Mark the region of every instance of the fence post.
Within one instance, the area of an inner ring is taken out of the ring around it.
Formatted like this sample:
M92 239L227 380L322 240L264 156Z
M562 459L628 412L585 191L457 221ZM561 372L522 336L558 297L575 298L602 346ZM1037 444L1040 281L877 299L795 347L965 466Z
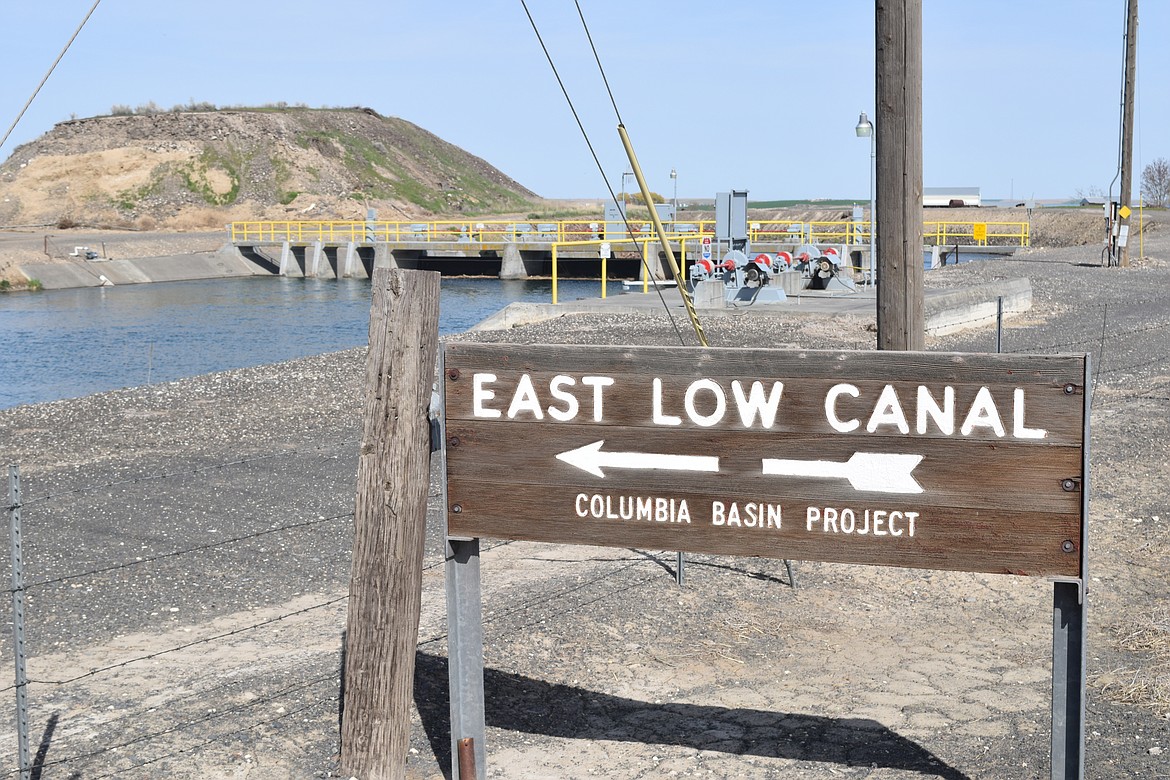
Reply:
M15 672L16 715L18 738L18 753L21 780L29 780L31 776L28 729L27 686L25 655L23 561L21 534L21 502L19 465L9 465L10 528L12 572L11 576L13 613Z
M1003 296L997 296L997 302L995 351L997 354L1002 352L1003 315Z
M367 780L401 780L405 777L421 599L421 582L431 450L428 418L438 345L439 273L386 268L375 268L366 372L363 432L357 477L353 558L347 622L341 764L345 773Z

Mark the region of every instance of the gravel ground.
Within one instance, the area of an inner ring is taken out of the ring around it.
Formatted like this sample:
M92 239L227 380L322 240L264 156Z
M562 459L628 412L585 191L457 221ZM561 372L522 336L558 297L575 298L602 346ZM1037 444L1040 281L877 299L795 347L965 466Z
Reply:
M33 748L40 749L43 777L273 778L325 777L337 772L337 694L365 352L352 351L0 412L0 454L23 470ZM672 553L489 542L483 557L489 777L1047 778L1051 589L1047 583L1000 576L796 563L794 589L782 562L689 555L685 588L674 585ZM1127 269L1100 269L1095 247L1045 250L930 272L927 284L944 287L1025 275L1033 282L1034 310L1005 326L1007 352L1090 352L1095 369L1090 544L1087 778L1170 777L1170 554L1165 543L1170 520L1170 305L1170 236L1147 237L1148 258ZM409 777L437 778L447 764L445 626L437 500L432 500ZM750 314L750 328L732 317L707 326L713 346L873 347L873 319L789 320ZM506 342L676 344L679 337L663 315L583 315L502 331L457 337ZM929 341L934 350L990 351L995 333L986 327ZM11 733L4 733L0 768L13 766Z

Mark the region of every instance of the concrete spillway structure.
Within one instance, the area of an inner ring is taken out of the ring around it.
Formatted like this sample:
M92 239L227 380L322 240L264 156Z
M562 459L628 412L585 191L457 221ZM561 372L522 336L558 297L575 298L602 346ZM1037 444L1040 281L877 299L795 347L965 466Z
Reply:
M551 276L553 247L548 242L385 242L367 243L355 242L333 243L316 240L302 243L287 241L277 243L237 242L233 245L241 257L255 263L261 271L284 276L312 278L368 278L379 257L388 256L398 268L436 270L446 275L495 276L506 279L522 279L531 276ZM557 248L559 275L569 277L600 277L600 258L599 247L562 247ZM641 274L642 243L612 242L607 258L610 277L632 277ZM653 268L658 268L660 247L653 242L648 253ZM692 255L696 252L694 239L690 241Z

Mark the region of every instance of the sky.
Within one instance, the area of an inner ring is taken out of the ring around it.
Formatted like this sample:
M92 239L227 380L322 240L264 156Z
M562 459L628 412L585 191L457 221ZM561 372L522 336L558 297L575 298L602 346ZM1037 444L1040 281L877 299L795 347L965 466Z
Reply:
M618 122L573 0L527 0L529 8L586 131L582 135L519 0L335 0L330 2L242 0L103 0L0 152L1 159L66 119L108 114L114 105L170 107L192 101L241 106L282 102L313 107L362 106L410 121L486 160L539 195L550 198L603 198L607 181L617 193L628 165L616 129ZM874 116L874 3L867 0L704 0L578 0L616 102L652 191L684 200L745 188L752 200L821 198L870 199L870 143L854 134L860 111ZM927 187L979 187L985 199L1063 198L1107 192L1117 175L1126 0L923 0L923 184ZM5 3L0 25L7 33L0 55L0 131L9 127L94 0L41 0L37 3ZM1140 15L1134 169L1170 152L1170 45L1170 0L1145 0Z

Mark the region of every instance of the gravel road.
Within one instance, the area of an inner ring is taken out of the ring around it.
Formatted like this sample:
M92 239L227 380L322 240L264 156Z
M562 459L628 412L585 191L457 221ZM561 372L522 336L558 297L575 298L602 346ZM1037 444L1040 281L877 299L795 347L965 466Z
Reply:
M365 351L351 351L0 412L0 454L23 473L33 748L40 751L43 777L301 778L336 774L338 682ZM674 553L489 542L483 558L489 776L503 778L1048 778L1051 586L1010 577L797 562L794 589L782 561L689 555L685 587L673 583ZM1005 326L1005 352L1091 352L1096 377L1092 421L1087 778L1170 777L1170 551L1170 413L1170 235L1146 239L1148 258L1127 269L1101 269L1095 247L1042 250L930 272L929 286L954 286L1025 275L1034 287L1034 310ZM436 481L426 562L409 777L440 778L447 763L445 627ZM712 345L868 349L874 342L872 319L796 320L750 314L708 323ZM677 344L676 332L663 315L580 315L509 330L464 334L455 338L523 343ZM990 351L995 343L991 327L930 340L931 350ZM13 766L14 734L0 734L0 769Z

